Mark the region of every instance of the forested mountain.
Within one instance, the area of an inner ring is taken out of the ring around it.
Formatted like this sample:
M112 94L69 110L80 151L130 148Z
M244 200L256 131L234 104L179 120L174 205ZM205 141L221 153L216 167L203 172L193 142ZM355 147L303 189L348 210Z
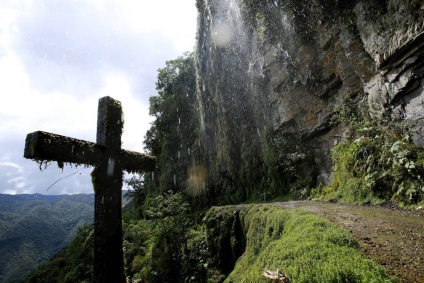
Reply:
M94 195L90 194L68 195L55 195L55 196L36 194L20 195L12 195L0 194L0 282L19 282L25 278L29 273L40 265L48 260L56 253L70 242L79 227L85 223L92 223L93 219L93 211Z

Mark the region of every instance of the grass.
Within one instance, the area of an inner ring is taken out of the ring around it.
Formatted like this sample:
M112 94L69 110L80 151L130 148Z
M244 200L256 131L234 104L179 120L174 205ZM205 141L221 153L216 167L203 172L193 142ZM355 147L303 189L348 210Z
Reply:
M261 276L265 269L273 271L278 269L283 273L287 274L291 283L308 282L392 282L385 269L376 263L364 257L361 253L357 242L350 233L340 228L328 220L318 217L304 210L299 209L293 210L284 210L272 205L261 206L257 205L250 207L244 216L244 224L247 231L246 238L246 250L225 282L270 282Z

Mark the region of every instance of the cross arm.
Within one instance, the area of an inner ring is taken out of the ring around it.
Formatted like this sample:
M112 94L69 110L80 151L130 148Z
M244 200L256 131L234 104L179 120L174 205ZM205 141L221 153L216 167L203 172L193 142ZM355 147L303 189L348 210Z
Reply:
M132 173L137 172L148 171L152 171L155 169L156 165L156 158L153 156L132 151L121 149L120 153L120 157L119 159L121 160L122 168L126 171Z
M37 131L27 135L25 143L24 158L40 161L54 161L66 163L72 163L88 165L95 165L99 159L97 151L99 146L94 143L86 141L55 134L53 134L41 131Z
M25 144L24 157L28 159L32 159L38 161L55 161L65 163L74 163L94 166L98 164L107 156L117 159L124 171L132 172L151 171L155 169L156 163L156 158L148 155L132 151L121 149L118 151L110 151L105 146L86 141L41 131L37 131L27 135Z

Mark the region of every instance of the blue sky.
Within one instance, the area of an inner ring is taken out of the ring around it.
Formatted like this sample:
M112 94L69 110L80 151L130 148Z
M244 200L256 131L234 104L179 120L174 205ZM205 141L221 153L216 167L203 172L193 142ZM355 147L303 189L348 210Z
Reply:
M22 158L26 133L41 130L95 142L96 134L97 105L99 97L110 96L121 101L124 110L125 120L123 147L130 150L143 151L142 141L152 119L148 114L148 98L156 94L155 85L157 69L165 66L165 62L176 58L186 51L192 51L195 43L197 13L194 0L131 0L1 0L0 5L0 91L2 101L0 105L0 193L14 194L19 193L63 194L92 192L90 173L91 169L65 167L63 171L53 164L41 172L35 162ZM48 187L58 180L71 174L73 175L58 182L47 191Z

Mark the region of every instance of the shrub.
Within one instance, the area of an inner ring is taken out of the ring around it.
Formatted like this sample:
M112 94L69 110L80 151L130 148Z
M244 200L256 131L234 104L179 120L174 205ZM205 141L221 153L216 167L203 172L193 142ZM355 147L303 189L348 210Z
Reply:
M356 112L352 110L340 109L334 120L347 128L342 139L333 149L332 156L334 163L334 170L331 183L326 187L315 190L313 197L322 197L326 199L334 199L346 202L355 202L359 203L370 202L380 202L390 200L401 205L409 205L422 202L424 194L424 148L414 144L411 138L410 131L407 124L392 121L387 118L371 119L366 112Z

